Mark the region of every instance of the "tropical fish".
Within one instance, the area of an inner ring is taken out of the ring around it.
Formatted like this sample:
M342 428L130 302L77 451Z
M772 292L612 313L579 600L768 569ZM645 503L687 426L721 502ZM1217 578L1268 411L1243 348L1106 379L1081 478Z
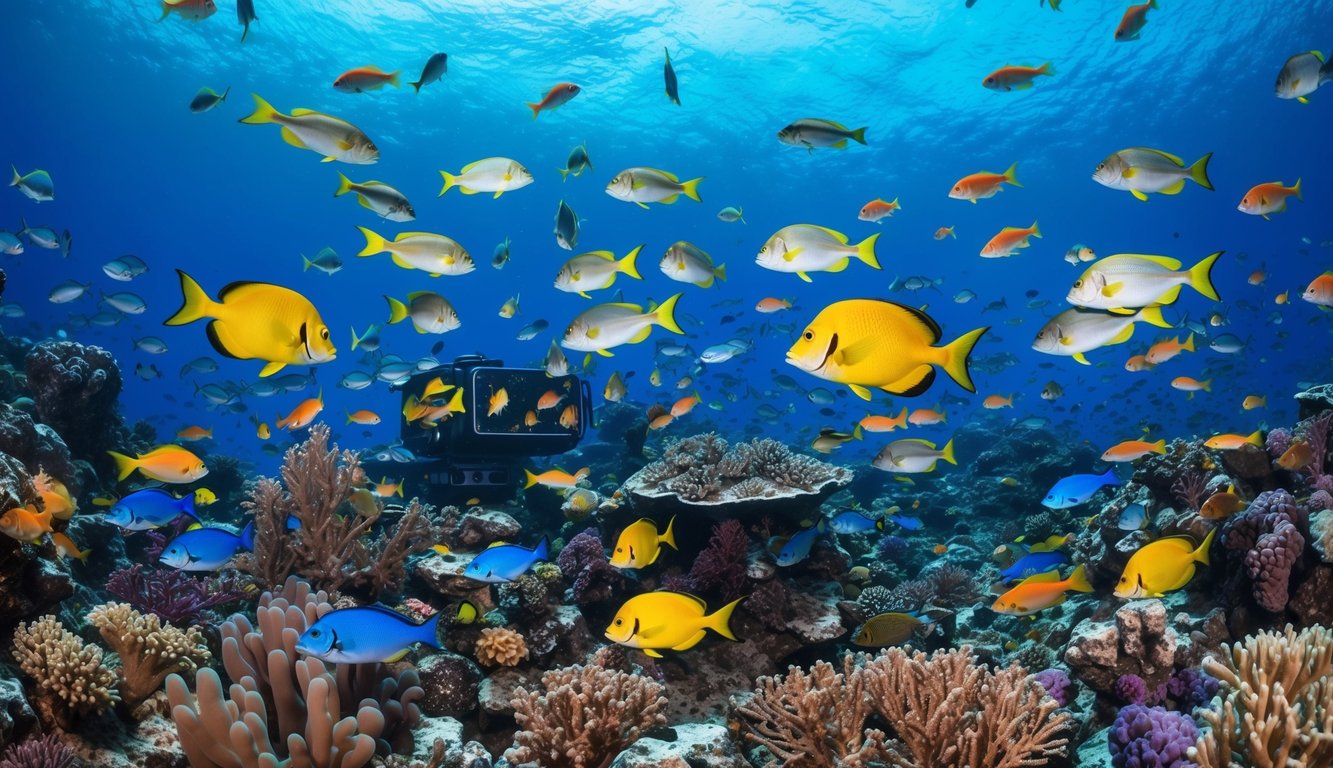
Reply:
M1096 255L1092 248L1085 245L1076 243L1065 254L1064 260L1072 265L1076 265L1082 262L1088 262L1096 259Z
M982 407L989 410L995 410L1003 408L1013 408L1013 395L1006 396L995 394L987 397L983 400Z
M40 471L32 477L33 487L42 501L43 510L51 513L55 519L66 520L71 518L77 509L77 505L67 487L60 481L51 476L44 471Z
M1039 67L1019 66L1013 66L1007 65L996 70L984 78L982 82L984 88L1005 92L1028 89L1034 87L1034 81L1037 76L1051 76L1055 74L1052 63L1048 61Z
M581 90L577 84L565 82L554 85L539 102L526 104L533 111L533 117L535 121L542 111L554 110L566 103L579 94Z
M1266 407L1267 403L1267 396L1250 395L1245 397L1242 403L1242 409L1246 411Z
M361 93L380 89L387 84L396 88L400 87L400 71L387 73L374 66L365 66L348 70L337 77L333 83L333 88L346 93Z
M1194 334L1190 333L1185 342L1180 342L1178 337L1156 342L1151 346L1145 355L1145 359L1149 364L1157 365L1170 360L1186 351L1195 352Z
M673 204L681 194L697 202L701 202L698 192L698 186L703 177L681 182L676 175L658 169L642 167L632 167L619 172L606 187L606 193L616 199L637 204L640 208L648 208L647 203Z
M238 534L226 529L211 527L194 527L180 534L167 543L159 558L160 563L181 571L210 572L220 570L237 552L253 548L253 522L249 522L242 533Z
M911 474L932 472L936 468L937 460L942 460L957 466L953 451L953 440L949 440L942 448L936 449L936 444L923 439L909 438L894 441L883 448L872 461L872 466L888 472Z
M668 99L678 106L681 103L678 91L678 84L677 77L671 63L669 52L664 46L664 54L665 58L664 69L664 75L665 91Z
M1064 602L1068 591L1092 592L1093 588L1086 576L1086 567L1080 564L1067 579L1061 580L1057 570L1031 576L1003 594L993 603L992 608L995 612L1019 616L1029 615Z
M18 541L25 543L35 543L45 534L51 532L52 513L48 510L39 512L34 506L29 505L25 507L14 507L0 515L0 532Z
M1115 476L1113 468L1109 468L1101 475L1077 474L1066 477L1056 482L1042 501L1042 505L1051 509L1066 509L1084 503L1103 487L1119 485L1121 481Z
M817 524L800 530L788 538L776 551L775 561L778 566L787 567L799 563L808 557L816 539L826 531L826 521L822 517Z
M0 252L10 255L21 255L24 251L24 246L22 242L16 235L9 232L0 230Z
M707 614L707 604L701 599L689 594L667 591L658 591L638 595L627 600L621 607L603 634L613 642L627 647L639 649L652 658L662 658L661 650L685 651L697 645L705 636L705 629L710 629L730 640L737 640L729 625L731 614L744 597L731 602L712 614Z
M589 473L589 468L585 467L572 474L556 469L548 470L539 474L535 474L529 470L525 470L526 482L524 488L528 489L538 484L555 489L568 489L576 487L578 482L584 479Z
M419 94L421 87L437 81L447 72L447 65L448 55L442 51L431 55L424 66L418 81L409 83L413 87L415 92Z
M1027 578L1032 575L1049 571L1070 563L1070 558L1065 552L1058 550L1048 550L1039 552L1029 552L1018 559L1011 565L1001 570L1000 574L1002 581L1006 583Z
M105 263L102 267L103 271L108 277L120 281L128 282L148 271L148 265L141 259L136 256L128 254Z
M940 327L925 313L911 307L881 300L857 299L837 302L821 311L787 352L786 362L824 380L845 384L864 400L871 400L870 387L897 395L916 396L927 390L935 379L934 366L939 366L957 383L970 392L975 391L968 368L968 358L977 341L989 328L978 328L941 347L933 345L941 339Z
M167 525L182 515L197 519L193 494L189 494L179 499L161 488L150 488L133 492L115 501L105 515L106 521L128 531L150 530Z
M1138 549L1127 562L1114 591L1115 596L1128 599L1136 599L1146 597L1161 597L1168 593L1184 587L1194 576L1197 564L1210 565L1209 550L1218 529L1214 527L1196 549L1192 539L1186 536L1169 537L1156 540Z
M506 388L502 387L498 390L492 391L488 403L487 417L493 417L502 413L509 403L509 397Z
M665 544L677 550L673 529L674 516L669 520L665 531L659 534L656 524L649 518L641 518L623 530L618 537L609 560L611 566L623 569L640 569L654 563L661 553L661 545Z
M1154 442L1149 442L1141 440L1129 440L1123 441L1109 448L1102 454L1101 459L1108 462L1130 462L1151 454L1166 455L1165 438Z
M720 210L716 217L720 220L728 223L732 223L739 221L742 223L746 223L743 217L743 210L737 207L727 206Z
M1149 0L1143 3L1129 6L1124 13L1123 17L1114 34L1115 42L1121 42L1139 39L1141 31L1147 22L1147 13L1149 9L1158 9L1157 0Z
M866 128L850 129L835 121L813 118L802 118L793 122L778 132L777 137L780 142L793 146L803 147L810 151L817 147L844 149L850 140L866 145L865 134Z
M844 270L853 256L874 269L881 269L874 247L880 233L874 233L858 244L850 244L846 235L831 229L809 224L798 224L784 227L772 235L760 249L755 261L762 267L779 272L795 273L806 282L811 282L808 272L816 271L839 272Z
M1296 54L1287 59L1277 77L1275 88L1276 96L1282 99L1295 99L1304 105L1310 103L1307 97L1325 83L1333 79L1333 66L1326 62L1323 54L1318 51L1309 51Z
M885 521L883 517L868 517L864 514L856 510L845 510L827 521L827 527L836 533L846 535L876 530L883 531L885 527Z
M1193 378L1186 376L1180 376L1173 379L1170 384L1173 388L1192 393L1198 391L1211 391L1211 386L1212 380L1199 381Z
M438 626L444 611L437 612L423 624L416 624L405 616L381 605L355 606L333 610L318 619L297 638L295 649L299 653L337 664L389 663L399 660L407 654L413 644L418 643L437 649L442 647L437 638Z
M202 460L186 449L173 445L164 445L132 458L114 451L106 451L117 463L118 480L122 481L129 477L136 469L146 477L166 483L181 484L193 482L205 476L208 472Z
M1234 450L1242 448L1247 444L1262 447L1264 443L1262 430L1257 430L1248 436L1233 434L1221 434L1213 436L1204 442L1205 447L1217 450Z
M1041 233L1035 220L1029 228L1013 227L1005 227L997 234L982 248L980 255L984 258L1000 258L1014 255L1021 249L1029 247L1031 237L1042 238Z
M291 410L286 417L278 418L275 423L275 427L279 429L287 429L293 431L309 426L323 409L322 390L317 397L304 400Z
M726 280L725 264L714 265L711 256L694 244L682 240L673 244L668 248L659 265L662 272L673 280L695 285L702 288L710 288L716 280Z
M209 506L217 501L217 497L215 493L206 487L195 488L193 495L195 503L197 507Z
M954 225L949 227L941 227L936 230L933 236L934 239L938 241L948 237L956 239L955 229Z
M557 244L563 249L572 251L576 247L579 235L579 219L577 215L562 199L559 203L555 220L555 228L554 233Z
M41 169L37 169L22 175L18 172L15 166L11 166L12 172L12 178L9 186L18 188L21 193L36 202L48 202L54 200L54 183L49 173Z
M839 448L845 443L855 439L863 439L861 427L857 425L851 433L842 433L827 427L821 429L819 435L811 442L811 449L819 453L828 454Z
M907 428L908 410L905 406L897 417L868 414L859 421L857 426L868 432L889 432L901 428Z
M562 176L562 182L567 180L569 175L580 177L584 171L593 169L588 154L586 144L582 144L573 148L569 154L564 168L558 169Z
M176 434L176 439L183 441L190 442L205 440L213 438L213 429L196 426L190 426L179 430Z
M1254 186L1247 192L1238 205L1238 211L1252 215L1258 215L1268 219L1270 214L1285 212L1288 198L1293 196L1298 200L1303 200L1301 192L1301 180L1299 177L1293 186L1283 186L1280 181L1264 183Z
M364 132L347 121L308 109L296 109L289 115L282 114L256 94L251 94L256 103L256 110L239 122L250 124L279 124L282 128L282 137L286 143L299 148L309 149L324 156L323 162L339 161L351 164L373 164L379 160L379 150Z
M233 282L221 289L218 302L213 302L195 280L181 270L177 270L184 299L181 309L163 323L170 326L182 325L206 318L212 319L206 330L209 341L218 353L230 358L263 360L268 362L260 372L260 377L268 377L288 365L313 365L330 361L336 356L336 349L331 342L328 328L313 305L301 294L281 286L256 282Z
M860 209L858 220L879 223L883 218L892 217L895 212L902 209L896 196L893 201L887 202L878 198L867 203Z
M192 113L202 113L210 110L216 107L224 101L229 93L230 88L228 86L221 95L209 87L202 87L191 100L189 104L189 108Z
M885 612L877 615L867 620L853 637L852 643L857 646L875 648L905 643L912 639L919 631L927 635L934 624L925 622L915 613L893 612Z
M253 0L237 0L237 12L238 20L243 26L243 32L239 42L244 43L248 33L250 23L258 19L254 9Z
M604 389L604 399L609 402L620 402L627 395L627 388L619 372L613 372Z
M1118 315L1077 308L1066 310L1048 322L1039 332L1032 345L1033 349L1047 354L1072 357L1081 364L1090 365L1084 354L1095 349L1128 341L1133 335L1134 324L1140 320L1164 328L1172 327L1163 317L1159 306L1150 306L1128 315Z
M1207 173L1207 165L1213 153L1208 153L1189 166L1179 157L1155 149L1145 148L1129 148L1113 153L1098 165L1093 174L1093 179L1104 186L1115 190L1128 191L1140 200L1147 202L1147 193L1176 194L1183 190L1186 178L1211 191L1213 187Z
M1132 254L1119 254L1104 258L1091 265L1073 285L1065 298L1069 303L1087 308L1113 310L1171 304L1177 300L1182 286L1187 285L1204 296L1215 301L1221 300L1212 282L1211 272L1215 264L1224 252L1219 251L1209 255L1187 270L1180 270L1181 261L1163 256Z
M366 257L385 252L390 253L394 264L405 269L419 269L435 277L442 275L457 276L472 272L476 267L469 252L453 239L443 235L425 232L399 232L392 243L366 227L358 227L366 241L365 247L358 253L357 257Z
M196 22L207 18L217 11L214 0L162 0L162 14L159 18L159 22L166 19L174 12L181 18Z
M465 196L485 192L494 192L493 199L497 199L505 192L522 188L532 183L534 179L531 173L517 161L503 157L490 157L465 165L457 175L443 171L439 172L445 181L438 196L442 196L456 185Z
M410 317L414 327L419 334L433 333L440 334L455 330L461 326L461 322L452 305L443 297L433 292L420 291L408 294L406 303L385 295L390 308L389 324L395 324Z
M1129 531L1141 530L1147 526L1149 521L1146 507L1141 503L1133 503L1121 510L1117 520L1117 526L1120 530Z
M530 549L514 544L496 543L476 556L466 568L464 574L467 578L488 583L503 583L513 581L530 569L538 562L548 560L548 541L544 536L535 548Z
M520 294L516 294L504 302L498 311L498 315L503 318L511 319L520 312L520 306L519 302L520 298Z
M1302 440L1294 440L1290 446L1275 462L1281 468L1290 471L1297 471L1302 470L1313 463L1315 457L1313 448L1309 442Z
M398 222L411 221L415 219L415 212L411 204L403 193L385 183L373 180L364 182L355 183L339 172L340 183L333 196L341 196L350 192L355 192L361 206L388 220Z
M1002 174L998 174L986 171L977 172L964 177L954 184L948 196L953 199L967 200L975 204L977 200L991 198L1002 190L1005 183L1018 187L1022 187L1016 177L1017 161Z
M1323 310L1327 310L1333 306L1333 272L1327 272L1312 280L1303 293L1302 299L1317 306Z
M495 270L503 269L510 259L510 240L507 235L506 238L502 243L496 245L492 255L491 265Z
M645 312L641 306L627 303L611 303L598 305L578 315L567 328L560 342L561 346L579 351L595 352L603 356L611 356L610 349L628 343L639 343L648 337L654 325L659 325L672 333L683 334L674 316L677 302L682 294L677 293L671 296L655 308Z
M1205 519L1216 520L1222 520L1227 518L1244 508L1246 503L1235 491L1234 486L1230 486L1225 490L1216 492L1211 495L1200 505L1199 516Z
M86 564L88 558L93 549L80 549L78 545L69 536L62 532L55 532L51 534L52 541L56 549L57 556L62 559L69 557L73 557Z
M557 289L565 292L576 293L585 298L591 298L587 292L611 287L619 274L624 274L634 279L642 279L637 269L635 262L644 245L638 245L624 257L617 259L612 251L606 250L593 251L581 254L568 260L557 273L554 284Z

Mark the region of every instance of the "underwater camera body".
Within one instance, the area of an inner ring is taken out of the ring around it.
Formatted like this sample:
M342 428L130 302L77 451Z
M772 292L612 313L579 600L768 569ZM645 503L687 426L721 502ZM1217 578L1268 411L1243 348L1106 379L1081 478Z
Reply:
M402 445L417 458L407 463L365 461L367 475L403 476L406 496L416 495L433 505L461 504L473 497L490 503L511 499L524 477L524 464L529 457L560 454L577 447L593 414L590 384L573 375L551 377L541 368L505 368L503 361L469 354L417 374L391 388L401 391L400 431ZM550 391L556 393L558 404L539 409L539 400ZM497 408L491 404L497 395L508 402Z

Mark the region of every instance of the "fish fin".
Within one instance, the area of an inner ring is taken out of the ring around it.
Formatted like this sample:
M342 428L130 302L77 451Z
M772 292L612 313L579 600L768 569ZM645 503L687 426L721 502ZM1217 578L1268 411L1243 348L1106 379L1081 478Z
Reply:
M862 127L852 131L849 135L851 139L863 145L867 145L865 138L866 127Z
M653 658L663 658L662 654L653 649L643 648L642 651L647 655Z
M878 259L875 252L875 244L880 234L878 232L872 234L856 246L857 250L857 258L869 266L876 269L881 269Z
M933 385L936 375L934 370L929 364L922 364L900 379L881 388L890 394L913 397L925 392Z
M207 317L211 317L216 305L207 295L199 283L183 271L178 269L177 273L179 277L183 298L182 307L174 314L164 321L164 325L172 326L183 325Z
M1186 342L1181 347L1182 351L1196 352L1195 342L1195 338L1192 331L1187 338Z
M1201 186L1209 190L1213 190L1214 188L1207 173L1207 165L1213 154L1211 152L1206 154L1189 167L1190 178Z
M255 110L248 116L240 119L239 122L249 124L266 124L275 122L274 118L282 115L260 96L252 92L252 97L256 104Z
M1128 341L1133 336L1134 328L1133 323L1129 323L1114 337L1105 343L1104 346L1120 344Z
M637 206L646 210L650 207L646 204L638 201L634 201ZM674 202L674 197L672 199Z
M1031 81L1027 81L1014 86L1015 89L1020 90L1025 90L1030 89L1034 87L1034 85Z
M400 78L400 70L390 73L387 82L394 87L401 87Z
M796 273L800 279L808 283L812 283L812 280L807 273L802 271Z
M700 177L684 182L682 186L682 193L687 197L698 202L702 202L698 192L698 186L705 177Z
M438 196L442 196L450 189L458 185L458 180L456 176L444 171L438 171L443 178L443 186Z
M1210 549L1218 528L1214 527L1206 536L1203 542L1191 554L1192 561L1197 562L1205 566L1210 565Z
M671 648L671 650L678 651L684 651L696 645L705 638L706 632L701 628L694 634L683 642Z
M1147 195L1140 191L1135 189L1131 189L1130 191L1133 196L1141 201L1146 202L1150 201Z
M872 394L868 388L858 384L848 384L847 386L859 397L869 402L872 398Z
M599 349L595 351L599 356L606 357L612 357L615 355L608 350L604 349Z
M865 360L874 352L879 340L876 336L868 336L861 340L845 347L839 348L834 354L835 361L842 367L855 365Z
M1112 298L1122 290L1124 286L1123 282L1108 283L1102 290L1101 293L1105 298Z
M288 127L283 126L280 131L283 141L292 146L304 149L309 147L292 131Z
M957 462L954 455L953 440L951 437L942 449L940 459L957 466Z
M1016 161L1003 173L1004 181L1014 186L1022 188L1024 186L1016 179L1016 168L1018 163ZM971 201L975 204L977 201L974 199Z
M1072 356L1073 359L1080 364L1090 366L1091 364L1083 353L1079 352Z
M1215 301L1219 301L1220 297L1212 281L1211 270L1224 251L1218 251L1203 259L1189 270L1190 285L1201 294ZM1165 302L1159 299L1158 303L1170 303L1169 301ZM1299 179L1297 184L1299 188Z
M944 361L942 366L946 373L957 383L970 392L976 392L970 373L969 366L970 356L978 340L988 331L990 327L982 327L970 331L944 347Z
M1301 186L1301 179L1299 176L1292 189L1292 194L1299 200L1303 201ZM1285 200L1284 203L1285 206Z
M404 269L414 269L414 266L402 258L399 254L391 252L391 261L397 266ZM432 274L431 277L439 277L436 274Z
M1020 583L1020 585L1042 583L1052 583L1062 581L1058 568L1052 570L1035 574L1024 579Z
M845 149L848 145L848 140L844 138L837 141L829 145L827 145L831 148L838 149Z
M107 451L117 465L118 481L123 481L127 478L134 472L138 465L138 460L129 456L113 451Z
M793 262L800 254L803 250L803 247L798 247L787 251L782 255L783 260L789 263Z
M833 273L844 271L847 267L850 261L849 257L845 257L825 268L823 271Z
M633 249L624 257L616 262L617 266L617 271L626 275L634 279L642 279L635 262L644 245L641 244ZM609 287L609 284L603 287Z
M364 195L358 195L358 201L361 206L362 207L367 209L374 210L371 204L368 200Z
M658 306L654 312L656 323L660 325L665 329L676 334L683 334L684 332L680 327L675 318L675 309L678 301L683 294L677 293L664 301Z
M286 363L277 361L270 361L263 367L258 375L261 378L265 378L276 373L286 366Z
M1308 98L1304 96L1299 96L1301 97L1297 97L1297 101L1302 104L1309 104L1310 102Z
M358 226L358 228L366 240L366 245L361 251L357 253L357 257L365 257L384 252L387 248L388 242L384 237L365 227Z
M1161 306L1154 304L1139 311L1139 318L1148 323L1161 328L1172 328L1174 326L1165 320L1161 310Z
M384 297L388 303L390 308L390 316L387 322L392 325L400 322L408 316L408 310L406 304L392 297L385 295Z
M382 663L393 663L398 661L405 657L410 652L410 647L406 647L382 660Z
M1184 187L1184 179L1182 178L1176 182L1158 191L1162 194L1169 195L1175 195L1180 193Z
M338 171L339 185L334 194L335 197L343 195L351 191L352 183L345 175Z
M1093 592L1094 589L1087 577L1086 572L1086 566L1080 563L1071 574L1068 579L1069 585L1069 589L1080 592Z
M665 544L676 550L679 549L675 540L673 527L675 515L669 520L668 525L664 533L658 538L659 544ZM660 547L659 552L660 555Z
M1262 430L1257 430L1246 438L1245 442L1261 447L1264 445Z
M206 336L211 344L218 353L226 357L239 360L238 356L232 353L223 340L217 326L218 322L210 322L206 328Z

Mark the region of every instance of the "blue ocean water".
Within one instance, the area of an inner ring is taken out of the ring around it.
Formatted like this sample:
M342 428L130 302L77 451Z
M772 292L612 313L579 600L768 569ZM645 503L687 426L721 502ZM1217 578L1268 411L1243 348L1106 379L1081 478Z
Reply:
M0 103L7 104L2 159L24 172L43 167L56 181L56 201L36 204L12 189L0 190L0 224L15 232L20 218L73 234L71 256L34 247L0 261L9 276L5 297L25 314L0 320L6 333L68 337L112 349L126 376L123 412L155 423L163 440L193 423L216 429L216 450L264 463L249 415L271 422L314 391L245 399L247 413L208 412L193 384L254 381L262 363L221 359L209 348L202 324L167 329L160 324L181 304L174 268L188 271L213 295L227 282L256 279L288 286L311 298L333 331L339 357L316 370L332 423L363 407L385 416L380 426L342 428L342 444L356 449L396 437L399 399L382 384L354 393L335 386L348 370L373 371L375 358L351 351L349 329L385 322L385 296L437 290L456 306L463 327L442 337L417 335L405 324L384 328L382 350L415 360L443 339L442 359L479 351L515 365L537 364L570 319L615 290L586 299L552 290L555 273L569 256L551 236L556 206L563 199L584 219L577 251L645 247L639 266L645 280L618 279L625 301L640 303L685 291L679 306L693 351L735 338L756 340L751 350L675 389L691 362L653 357L664 330L595 364L595 393L613 372L629 373L630 401L667 404L695 389L722 411L700 407L663 434L755 431L806 445L819 425L848 430L862 415L938 405L946 393L969 403L947 405L949 424L912 432L941 440L968 418L1049 418L1058 435L1102 449L1151 425L1153 439L1291 424L1297 383L1329 378L1331 317L1298 298L1308 282L1333 265L1328 139L1333 92L1316 92L1308 105L1274 98L1273 81L1288 55L1329 45L1333 3L1166 3L1132 43L1112 40L1124 4L1065 0L1059 13L1030 1L744 3L463 3L338 1L262 3L244 45L230 1L202 23L167 18L150 2L35 3L10 10L0 30ZM1030 342L1082 270L1062 260L1075 242L1112 253L1165 254L1190 264L1225 249L1215 273L1220 305L1187 290L1167 316L1201 322L1216 310L1248 347L1232 357L1201 349L1146 373L1128 373L1123 362L1165 333L1141 325L1130 343L1089 353L1093 368L1034 352ZM976 397L941 377L928 393L910 400L878 396L873 406L783 363L784 351L823 306L847 297L881 297L927 308L949 340L979 325L993 326L975 350ZM840 274L816 273L811 284L757 267L754 255L775 230L796 222L829 226L856 241L879 231L880 272L855 262ZM335 114L364 129L383 153L374 167L330 163L281 142L276 127L238 124L252 110L251 91L286 112L299 107ZM1158 148L1192 161L1210 151L1213 193L1196 186L1144 203L1093 182L1090 172L1108 154L1133 145ZM395 267L385 254L359 260L359 224L379 232L436 231L464 244L478 264L471 275L435 278ZM641 209L603 193L612 176L628 166L655 166L702 182L701 198ZM440 174L487 156L511 156L535 173L536 183L499 198L439 193ZM338 93L331 82L346 69L372 64L412 80L434 51L449 52L449 74L415 94L408 87L363 94ZM412 199L418 219L402 225L381 221L349 196L334 199L337 173L389 182ZM669 281L656 267L667 246L683 238L727 264L728 280L707 290ZM868 146L808 151L778 143L777 130L803 116L866 127ZM1253 184L1299 177L1306 197L1269 221L1240 213L1235 205ZM1016 161L1022 185L974 205L946 197L954 181L978 170L1002 171ZM992 92L980 80L999 65L1049 62L1057 73L1025 91ZM984 260L977 253L998 230L1037 220L1044 236L1014 258ZM97 312L99 291L140 294L149 309L106 329L77 322ZM526 105L563 80L584 89L571 103L534 121ZM127 285L108 279L99 266L127 252L145 259L151 271ZM775 372L838 393L831 411L773 383ZM300 260L332 246L346 264L335 276L303 270ZM579 143L586 143L594 170L563 182L557 170ZM232 90L218 109L193 115L186 106L200 86ZM48 302L50 288L68 279L93 283L88 295L68 305ZM903 210L876 225L856 219L862 204L898 198ZM890 292L894 275L942 278L938 291ZM664 46L680 81L681 106L668 102L661 83ZM873 439L844 446L837 460L864 464L882 445ZM221 361L216 375L180 377L180 366L202 354ZM791 298L793 310L764 317L752 309L765 296ZM1191 400L1169 383L1180 374L1213 382ZM979 404L987 394L1015 394L1014 409L987 415ZM489 267L491 250L508 236L513 260L500 272ZM515 339L519 329L540 317L551 327L527 343ZM132 339L161 336L170 351L148 356ZM1038 397L1048 380L1060 383L1066 396L1051 403ZM163 377L143 382L132 373L136 364L155 365ZM718 221L723 206L743 207L746 223ZM522 312L503 320L498 307L518 293ZM1267 394L1267 409L1242 412L1242 399ZM764 402L791 412L773 421L755 413ZM955 226L957 239L932 239L944 226ZM951 298L965 289L977 297L961 305ZM662 387L647 383L654 367L662 369Z

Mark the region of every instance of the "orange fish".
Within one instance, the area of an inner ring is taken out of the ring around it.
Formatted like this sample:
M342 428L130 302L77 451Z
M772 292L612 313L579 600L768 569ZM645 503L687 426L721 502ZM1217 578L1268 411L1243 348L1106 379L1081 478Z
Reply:
M51 512L55 519L70 520L76 509L76 505L65 485L43 471L39 471L37 475L32 478L33 485L43 503L43 510Z
M529 470L525 470L527 481L524 488L529 488L539 484L552 488L561 489L573 488L590 473L590 467L585 467L572 474L556 469L549 470L540 474L535 474Z
M924 426L937 424L946 422L947 418L945 413L936 409L926 408L920 408L912 411L908 417L908 422L913 425L918 426Z
M1064 602L1067 591L1092 592L1093 588L1087 579L1085 566L1080 564L1067 579L1061 580L1058 570L1037 574L1026 579L999 597L992 605L992 610L998 613L1021 616L1028 615Z
M1276 304L1280 305L1284 305L1288 303L1289 295L1289 291L1284 291L1275 296L1274 300Z
M541 101L537 103L526 103L533 113L534 121L542 111L555 109L577 96L581 89L578 85L566 82L561 82L552 87Z
M544 410L556 407L565 397L553 390L547 390L539 399L537 403L537 410Z
M62 559L66 557L73 557L85 563L92 550L80 550L77 544L63 532L54 532L51 537L56 548L57 556Z
M1204 442L1205 447L1218 450L1236 450L1247 444L1263 447L1264 442L1261 430L1257 430L1250 435L1246 436L1230 433L1217 435Z
M678 418L691 412L698 403L701 402L701 397L696 391L694 394L679 399L671 406L670 415L674 418Z
M304 428L311 424L323 409L322 389L317 397L304 400L299 404L285 417L279 419L275 422L275 426L280 429L284 428L293 431Z
M333 84L335 89L348 93L360 93L382 88L386 83L396 87L400 87L399 72L386 73L373 66L365 66L348 70L336 78Z
M1290 446L1277 461L1278 466L1289 471L1295 471L1303 469L1311 464L1314 458L1312 447L1308 442L1298 440L1292 442Z
M1005 227L984 246L980 253L983 258L1000 258L1014 255L1021 249L1029 247L1031 237L1042 238L1041 233L1035 220L1029 228Z
M1247 411L1259 408L1266 407L1266 396L1250 395L1245 397L1242 403L1243 410Z
M39 540L42 535L51 531L52 512L48 511L39 512L31 504L26 507L14 507L0 516L0 532L5 534L23 543L33 543Z
M1186 351L1195 352L1194 334L1190 333L1185 342L1181 343L1178 337L1156 342L1149 349L1144 359L1153 365L1157 365L1167 361Z
M953 199L967 200L975 204L977 200L989 198L1001 191L1004 183L1019 187L1023 187L1016 178L1016 168L1016 161L1004 174L997 174L985 171L974 173L964 177L954 184L948 196Z
M761 313L774 313L792 308L792 302L788 300L770 297L759 300L755 306L755 310Z
M878 223L883 218L890 217L901 208L897 197L893 201L887 202L881 199L876 199L867 203L862 207L858 216L859 220Z
M388 480L386 476L380 482L372 485L375 494L382 498L386 498L396 495L403 498L402 481L393 482Z
M1142 372L1147 371L1153 368L1153 364L1148 362L1145 355L1134 355L1127 360L1124 367L1126 371L1133 372Z
M487 416L492 417L501 414L509 402L509 397L506 389L502 387L498 390L493 391L489 399Z
M530 410L525 415L524 422L525 426L530 427L535 426L539 421L537 412Z
M674 417L669 413L663 413L650 420L648 428L652 431L663 429L674 421Z
M179 430L176 434L176 438L182 441L193 442L213 438L213 430L204 428L199 426L190 426Z
M1173 379L1170 384L1175 389L1192 393L1200 390L1210 392L1212 380L1199 381L1191 377L1185 376L1180 376Z
M1136 460L1151 453L1162 455L1166 454L1165 439L1161 439L1155 442L1150 442L1138 440L1128 440L1117 444L1106 450L1101 457L1103 461L1112 462L1127 462Z
M936 544L932 549L933 553L938 555L942 555L948 553L948 546L945 544Z
M561 426L567 429L577 429L579 424L579 416L577 404L569 404L564 408L559 417L558 422Z
M167 483L183 484L193 482L207 475L208 471L201 459L189 451L179 446L169 444L155 448L147 453L132 457L112 451L106 452L117 462L118 480L123 481L137 470L147 477Z
M1252 286L1262 286L1266 281L1267 277L1266 273L1262 268L1251 273L1247 279L1247 282Z
M1006 396L995 394L985 398L983 402L983 408L991 410L1001 409L1006 407L1013 408L1013 395Z
M1267 220L1271 214L1285 212L1287 203L1287 198L1293 196L1298 200L1303 200L1301 192L1301 181L1299 177L1292 187L1285 186L1278 182L1263 183L1255 186L1247 192L1238 206L1238 210L1251 215L1258 215Z
M377 414L368 410L360 410L346 414L347 424L372 425L377 425L381 423L381 417Z
M1148 0L1148 2L1136 5L1131 5L1125 12L1114 34L1115 42L1121 42L1139 39L1140 32L1147 22L1146 16L1149 9L1158 9L1157 0Z
M1326 272L1313 280L1307 287L1302 296L1303 300L1316 305L1325 311L1333 307L1333 272Z
M934 239L938 241L948 237L956 239L956 235L954 231L954 226L950 226L948 227L941 227L936 230L934 234Z
M904 407L899 415L895 417L869 414L857 423L863 430L871 432L889 432L901 428L906 428L908 417L908 409Z
M983 79L983 86L988 89L1007 92L1017 89L1021 90L1033 87L1035 76L1050 76L1054 75L1053 65L1049 61L1038 67L1016 66L1005 66L998 69Z
M1234 492L1234 487L1230 487L1225 491L1220 491L1211 495L1200 507L1199 515L1205 519L1216 520L1224 519L1236 513L1245 506L1245 501Z

